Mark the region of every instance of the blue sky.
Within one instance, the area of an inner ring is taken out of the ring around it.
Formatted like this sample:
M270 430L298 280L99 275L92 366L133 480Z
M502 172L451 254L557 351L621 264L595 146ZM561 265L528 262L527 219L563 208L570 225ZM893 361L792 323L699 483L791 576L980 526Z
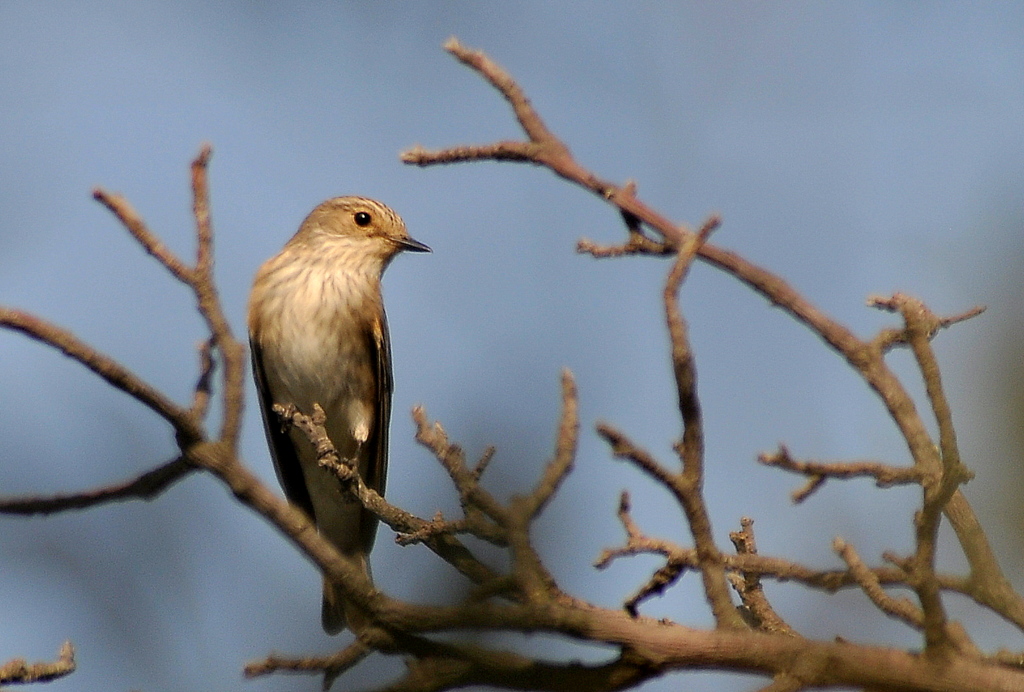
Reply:
M141 251L89 194L98 185L124 194L169 245L188 257L193 251L187 166L203 141L214 145L211 179L218 277L228 315L241 334L250 277L319 201L342 193L374 196L393 206L434 254L398 258L384 280L396 374L389 498L422 516L458 505L438 466L413 441L409 408L421 402L472 455L497 445L490 481L502 496L529 488L552 448L561 367L577 374L584 430L577 470L536 528L536 537L564 587L610 607L629 595L656 563L640 559L596 573L589 565L602 548L622 541L614 513L620 490L633 491L637 518L651 533L686 540L680 516L663 492L611 457L592 431L597 420L611 421L669 463L678 428L658 296L668 266L653 258L598 261L573 253L578 237L614 243L624 236L617 215L597 199L531 166L476 164L424 170L401 165L399 151L520 136L503 99L439 47L450 35L486 51L516 76L550 126L584 163L606 179L637 181L641 197L673 219L696 224L713 210L724 217L715 241L778 273L862 336L890 322L863 304L869 293L912 292L946 315L983 302L990 312L937 340L967 462L979 473L968 489L1009 574L1021 574L1017 502L1000 491L1018 481L1000 386L1018 373L1004 362L1020 337L1021 208L1024 171L1024 10L1019 5L848 3L309 3L7 2L0 4L0 301L65 325L182 402L189 397L203 333L190 296ZM51 689L317 689L314 679L240 680L241 665L270 651L329 651L337 644L318 630L319 580L308 564L210 479L195 476L154 501L47 519L6 519L0 540L0 657L51 658L66 637L79 647L79 672ZM721 545L743 515L755 517L761 551L836 567L829 541L841 534L874 563L885 549L908 550L913 491L878 491L868 483L832 484L803 506L787 502L796 479L756 466L755 455L784 442L800 457L906 459L905 450L872 394L817 339L728 278L699 266L684 289L707 420L709 502ZM0 493L66 492L128 477L173 456L168 426L66 360L16 335L0 334ZM793 625L809 635L916 644L916 636L871 610L853 591L829 598L780 585L769 591ZM418 548L397 548L382 532L373 559L380 586L407 599L438 600L452 573ZM710 622L692 579L643 611L699 626ZM1022 648L1020 637L958 601L952 606L984 648ZM243 451L246 461L269 482L273 476L254 404L248 406ZM691 689L750 689L752 679L699 675ZM400 664L374 661L352 676L366 684ZM921 389L905 353L892 360L916 393ZM941 555L950 570L961 567L949 542ZM525 639L524 650L553 651L545 640ZM648 685L653 690L680 684L673 678Z

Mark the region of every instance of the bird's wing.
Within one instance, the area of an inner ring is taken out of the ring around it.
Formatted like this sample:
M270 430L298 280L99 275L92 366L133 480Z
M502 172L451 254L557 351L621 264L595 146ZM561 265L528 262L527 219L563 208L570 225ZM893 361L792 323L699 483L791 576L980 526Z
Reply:
M253 372L265 431L271 455L279 481L289 501L304 511L310 519L315 519L313 507L296 451L288 433L284 431L280 418L273 410L274 403L264 369L261 348L250 338L250 348Z
M365 334L375 369L376 409L376 419L371 436L367 443L366 466L363 479L367 485L383 496L385 492L388 461L388 445L392 390L393 390L389 335L385 314L380 310L380 319L372 324ZM372 548L376 532L377 519L371 512L364 511L361 526L362 539L367 552Z

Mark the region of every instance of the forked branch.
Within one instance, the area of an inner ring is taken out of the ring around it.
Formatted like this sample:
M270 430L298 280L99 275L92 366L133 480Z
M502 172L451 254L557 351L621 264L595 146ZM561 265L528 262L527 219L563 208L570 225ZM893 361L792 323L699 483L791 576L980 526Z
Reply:
M901 332L889 330L873 340L861 339L798 293L780 277L741 258L738 254L704 242L696 252L699 258L735 277L810 329L849 363L878 395L901 434L918 471L928 474L922 481L927 496L916 530L916 567L913 579L932 626L926 627L926 642L930 649L945 649L943 616L935 579L933 540L938 515L943 512L955 530L971 568L972 597L1024 628L1024 602L1002 572L975 514L957 486L968 476L956 458L949 434L940 431L941 445L935 445L908 391L883 359L894 345L912 343L910 328ZM483 160L515 160L542 166L618 207L630 233L626 243L619 246L603 246L581 240L579 250L601 257L640 254L665 255L667 247L678 249L695 234L683 224L676 224L641 201L633 184L617 185L602 179L576 162L568 148L542 122L522 90L503 69L479 51L471 50L452 38L444 48L484 77L511 105L527 141L498 143L503 152L515 151L515 157L495 156L495 145L463 146L431 152L417 146L401 155L404 162L421 166ZM939 418L946 418L935 370L928 364L926 352L917 353L933 408ZM937 330L978 314L978 308L953 318L929 322L922 334L930 339ZM807 495L822 483L825 475L810 478L802 494ZM643 235L645 227L663 238L662 244Z
M181 457L128 482L71 496L0 501L0 511L27 513L54 511L158 493L193 467L204 469L224 483L241 503L266 519L370 614L371 625L331 657L268 657L245 668L250 677L277 672L322 672L326 686L372 651L405 656L406 674L383 689L432 691L478 685L537 690L622 690L668 672L695 668L761 674L773 680L763 689L776 691L842 686L876 690L1024 689L1024 675L1008 653L997 660L982 658L960 627L947 619L940 596L943 589L967 593L1011 621L1024 625L1024 604L999 570L986 540L958 487L966 479L930 340L939 329L965 317L938 320L920 304L900 296L883 305L901 313L905 327L864 341L816 308L779 277L705 241L719 222L714 216L697 232L670 221L637 198L635 185L605 182L576 162L567 146L549 130L513 78L483 54L451 40L445 48L488 80L508 100L527 139L431 152L416 148L404 160L421 165L473 160L523 161L543 166L615 204L627 228L627 241L615 247L582 242L579 250L598 256L637 254L675 257L662 295L682 427L677 467L669 468L609 424L597 427L616 455L630 461L671 492L686 516L693 548L646 536L630 515L628 496L622 495L618 514L628 536L624 547L604 551L601 566L618 557L646 553L662 555L666 562L621 609L601 608L561 591L530 540L531 524L550 502L575 463L579 431L578 394L570 373L562 376L562 409L552 456L532 491L503 504L485 485L483 477L493 449L470 467L461 448L419 408L414 413L418 438L449 474L464 510L461 519L420 519L383 500L337 453L327 436L321 411L280 410L316 444L322 465L334 470L351 494L395 530L406 544L423 542L478 586L469 599L450 607L401 602L377 590L358 567L319 536L307 517L264 485L236 454L243 395L244 346L233 337L213 282L213 242L206 171L211 150L204 148L191 167L197 245L195 265L188 265L168 249L122 198L98 190L96 196L118 217L131 235L177 280L191 287L208 330L189 407L176 404L120 365L59 328L15 310L0 309L0 322L62 351L168 420L177 434ZM705 474L704 435L695 364L678 298L679 289L695 257L719 267L795 317L844 357L877 393L903 435L914 464L907 473L887 466L831 465L776 457L775 464L820 480L869 474L879 483L920 482L924 499L915 522L915 553L909 557L888 556L891 566L869 568L847 543L835 543L847 569L820 571L758 553L749 519L731 536L737 553L725 554L714 543L711 518L702 492ZM925 633L925 653L802 638L777 615L760 587L764 578L798 581L826 591L856 585L884 612ZM428 635L465 630L551 634L613 652L602 664L551 662L487 644L441 641ZM699 572L717 627L704 630L638 616L638 603L670 586L689 569ZM906 390L885 363L884 354L898 344L913 349L940 432L935 445ZM935 573L934 538L943 510L957 531L972 569L966 579ZM70 645L55 664L32 666L17 661L0 668L0 683L52 677L74 669ZM468 534L508 550L507 570L491 569L459 539ZM224 420L215 435L204 426L217 362ZM914 589L918 603L888 595L886 586ZM746 621L732 604L729 582L742 597Z

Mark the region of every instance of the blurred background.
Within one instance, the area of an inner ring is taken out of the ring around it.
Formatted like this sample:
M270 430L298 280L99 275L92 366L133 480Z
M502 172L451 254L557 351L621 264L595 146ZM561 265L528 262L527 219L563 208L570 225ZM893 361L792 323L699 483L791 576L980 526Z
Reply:
M179 401L189 401L204 333L190 294L145 255L89 193L96 185L124 194L170 247L190 259L194 249L187 166L204 141L214 144L211 178L218 283L227 312L240 335L251 276L319 201L342 193L373 196L394 207L433 255L399 257L384 280L396 377L389 499L422 516L458 510L457 498L436 461L414 443L409 408L421 403L473 457L496 444L488 485L502 498L529 489L552 450L563 366L578 377L583 433L576 470L535 528L536 543L564 589L606 607L619 606L660 563L651 557L619 561L603 572L590 566L601 550L624 540L615 513L620 490L632 491L637 522L651 534L688 542L680 513L661 489L610 455L592 431L597 420L613 422L669 465L679 428L659 296L669 264L656 259L595 260L573 252L581 236L611 244L625 237L619 217L601 201L534 167L485 163L425 169L402 166L397 154L416 143L430 148L521 136L501 96L439 47L451 35L486 51L517 78L547 122L584 164L606 179L637 182L641 197L671 218L695 224L715 210L724 217L715 241L780 274L821 307L865 337L894 320L863 305L869 293L911 292L945 315L985 303L988 313L936 339L965 461L978 475L966 489L1008 574L1023 588L1021 539L1024 145L1024 5L840 3L277 3L235 2L2 2L0 12L0 300L64 325ZM319 678L241 679L241 666L270 652L328 653L345 643L319 630L320 581L311 565L211 478L194 475L154 500L44 518L0 518L0 658L52 659L65 638L77 646L79 670L49 690L319 689ZM822 568L839 567L829 542L840 534L875 564L884 550L910 550L913 489L876 490L870 482L830 483L802 506L788 501L800 479L757 466L755 456L784 442L801 458L909 460L876 397L818 339L735 281L699 265L683 289L707 420L707 497L722 547L743 515L753 517L761 551ZM18 335L0 332L0 495L69 492L130 478L175 455L169 426L73 363ZM784 617L806 636L918 646L919 635L879 614L854 590L831 596L770 582L766 590ZM379 586L395 596L424 603L458 599L459 577L421 547L399 548L382 529L373 560ZM1021 634L961 598L949 597L950 608L985 650L1024 648ZM691 575L641 612L700 627L712 623ZM500 644L558 659L604 660L613 652L535 636L502 638ZM759 686L754 678L703 672L653 681L644 689L747 690ZM242 452L248 465L276 487L256 408L249 399ZM401 661L375 656L339 682L339 689L373 686L401 672ZM889 359L922 403L920 381L906 352ZM946 530L940 556L944 570L963 570L963 560Z

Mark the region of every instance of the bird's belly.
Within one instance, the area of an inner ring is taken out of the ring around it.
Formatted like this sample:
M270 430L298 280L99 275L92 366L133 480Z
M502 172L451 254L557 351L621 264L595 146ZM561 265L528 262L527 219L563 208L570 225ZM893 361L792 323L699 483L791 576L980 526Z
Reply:
M326 428L341 455L352 453L352 448L368 440L374 422L376 366L363 335L334 328L328 341L318 337L324 330L310 329L308 325L295 325L278 348L264 349L263 357L274 360L272 367L266 368L271 394L275 403L295 405L304 414L313 414L313 404L320 404L327 417Z

